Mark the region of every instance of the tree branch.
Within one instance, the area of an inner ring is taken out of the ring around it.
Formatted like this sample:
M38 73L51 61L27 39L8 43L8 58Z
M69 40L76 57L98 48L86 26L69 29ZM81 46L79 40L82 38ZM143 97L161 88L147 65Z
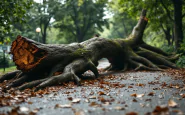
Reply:
M164 27L161 22L160 20L160 24L162 29L165 34L166 32L166 31Z
M165 10L166 10L167 14L167 15L171 21L173 21L175 20L171 17L169 9L166 7L163 1L164 0L160 0L161 3Z

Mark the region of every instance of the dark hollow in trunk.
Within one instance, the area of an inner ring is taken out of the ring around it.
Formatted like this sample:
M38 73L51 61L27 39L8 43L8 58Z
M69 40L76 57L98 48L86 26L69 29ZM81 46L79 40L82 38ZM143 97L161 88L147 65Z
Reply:
M12 87L16 87L16 88L21 90L27 88L31 88L36 86L35 90L41 89L51 85L56 85L60 83L68 81L73 80L78 84L80 84L80 78L85 71L90 70L94 73L95 77L98 77L99 73L96 67L98 64L98 60L102 58L107 58L111 64L109 70L120 70L124 71L129 69L140 70L162 70L166 68L177 68L173 61L177 59L179 55L170 55L155 47L146 44L142 39L145 28L147 24L146 11L147 10L143 10L140 19L130 35L127 39L116 39L112 40L98 37L95 37L83 42L79 43L74 43L65 45L61 44L56 45L46 44L39 43L24 37L18 36L16 40L12 42L11 53L13 55L13 59L19 71L17 71L3 75L0 79L0 83L1 82L6 79L15 78L7 83L5 87L6 91L7 90Z

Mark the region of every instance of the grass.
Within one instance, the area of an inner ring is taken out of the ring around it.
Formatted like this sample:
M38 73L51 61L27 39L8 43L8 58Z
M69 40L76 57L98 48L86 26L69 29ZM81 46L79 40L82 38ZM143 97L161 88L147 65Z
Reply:
M12 66L8 68L5 68L5 73L3 68L0 68L0 75L13 71L17 70L16 69L16 66Z

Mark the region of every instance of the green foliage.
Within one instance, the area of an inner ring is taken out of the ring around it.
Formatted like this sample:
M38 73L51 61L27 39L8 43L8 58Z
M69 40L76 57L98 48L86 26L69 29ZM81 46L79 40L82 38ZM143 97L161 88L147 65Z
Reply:
M175 63L180 67L185 67L185 39L181 45L180 49L178 51L179 55L180 53L181 55L177 62Z
M13 0L1 0L0 3L0 39L1 37L0 41L3 41L4 37L5 39L10 30L12 25L13 24L18 22L19 23L25 23L26 21L24 17L27 15L26 12L27 9L29 9L33 2L33 0L15 0L17 1Z
M181 53L185 54L185 40L183 40L183 43L182 43L180 48L178 52Z
M175 50L174 46L163 45L162 47L161 45L161 49L166 52L171 54L172 53L176 52L175 51Z
M110 24L109 28L110 27L108 32L106 34L106 30L105 32L100 32L101 35L103 35L103 37L110 38L124 38L128 37L130 33L131 33L133 28L136 24L137 21L130 16L126 13L125 12L121 13L116 11L115 10L114 15L110 20L109 18L109 26Z
M139 0L141 1L135 0L114 0L116 1L111 1L109 4L111 10L114 14L118 14L118 18L120 19L124 12L125 13L131 17L130 20L130 21L135 21L133 20L139 19L139 14L143 8L147 9L147 18L149 19L148 23L149 22L147 29L148 29L148 32L145 32L145 40L147 40L147 42L151 42L151 44L156 44L153 46L158 46L158 47L162 46L161 44L165 43L166 45L166 42L163 42L164 40L172 42L172 33L174 25L173 19L174 15L174 8L173 4L171 0ZM182 10L184 14L185 12L185 2ZM128 22L126 23L129 23L125 25L127 25L131 24ZM123 34L124 32L125 31L120 32ZM112 32L112 34L113 34L117 32ZM123 28L121 27L116 30ZM151 32L152 34L152 39L151 36ZM115 18L117 15L114 16L114 17ZM116 22L117 24L117 21L113 21ZM154 42L153 39L154 39L155 39ZM157 40L156 43L155 40L156 40Z
M185 67L185 56L184 55L180 57L179 58L176 63L178 67Z
M56 28L60 28L61 34L60 32L60 36L65 37L68 42L71 41L82 42L82 41L93 37L93 35L97 33L97 30L102 31L103 31L103 27L101 26L106 25L108 28L108 23L106 19L104 19L102 18L106 15L104 13L107 1L108 0L95 0L97 1L89 0L68 0L64 2L66 3L61 3L60 6L60 8L56 13L54 17L56 21L55 26Z

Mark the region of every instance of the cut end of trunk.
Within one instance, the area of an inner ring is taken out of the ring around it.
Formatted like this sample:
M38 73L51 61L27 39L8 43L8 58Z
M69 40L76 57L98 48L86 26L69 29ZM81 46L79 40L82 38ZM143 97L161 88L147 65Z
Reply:
M37 66L40 62L40 61L46 57L47 53L45 50L39 49L36 45L35 46L33 42L28 40L25 38L19 35L18 35L16 40L13 41L11 48L11 53L13 56L13 60L15 63L17 67L17 69L24 71L22 72L27 72L31 70L33 68Z

